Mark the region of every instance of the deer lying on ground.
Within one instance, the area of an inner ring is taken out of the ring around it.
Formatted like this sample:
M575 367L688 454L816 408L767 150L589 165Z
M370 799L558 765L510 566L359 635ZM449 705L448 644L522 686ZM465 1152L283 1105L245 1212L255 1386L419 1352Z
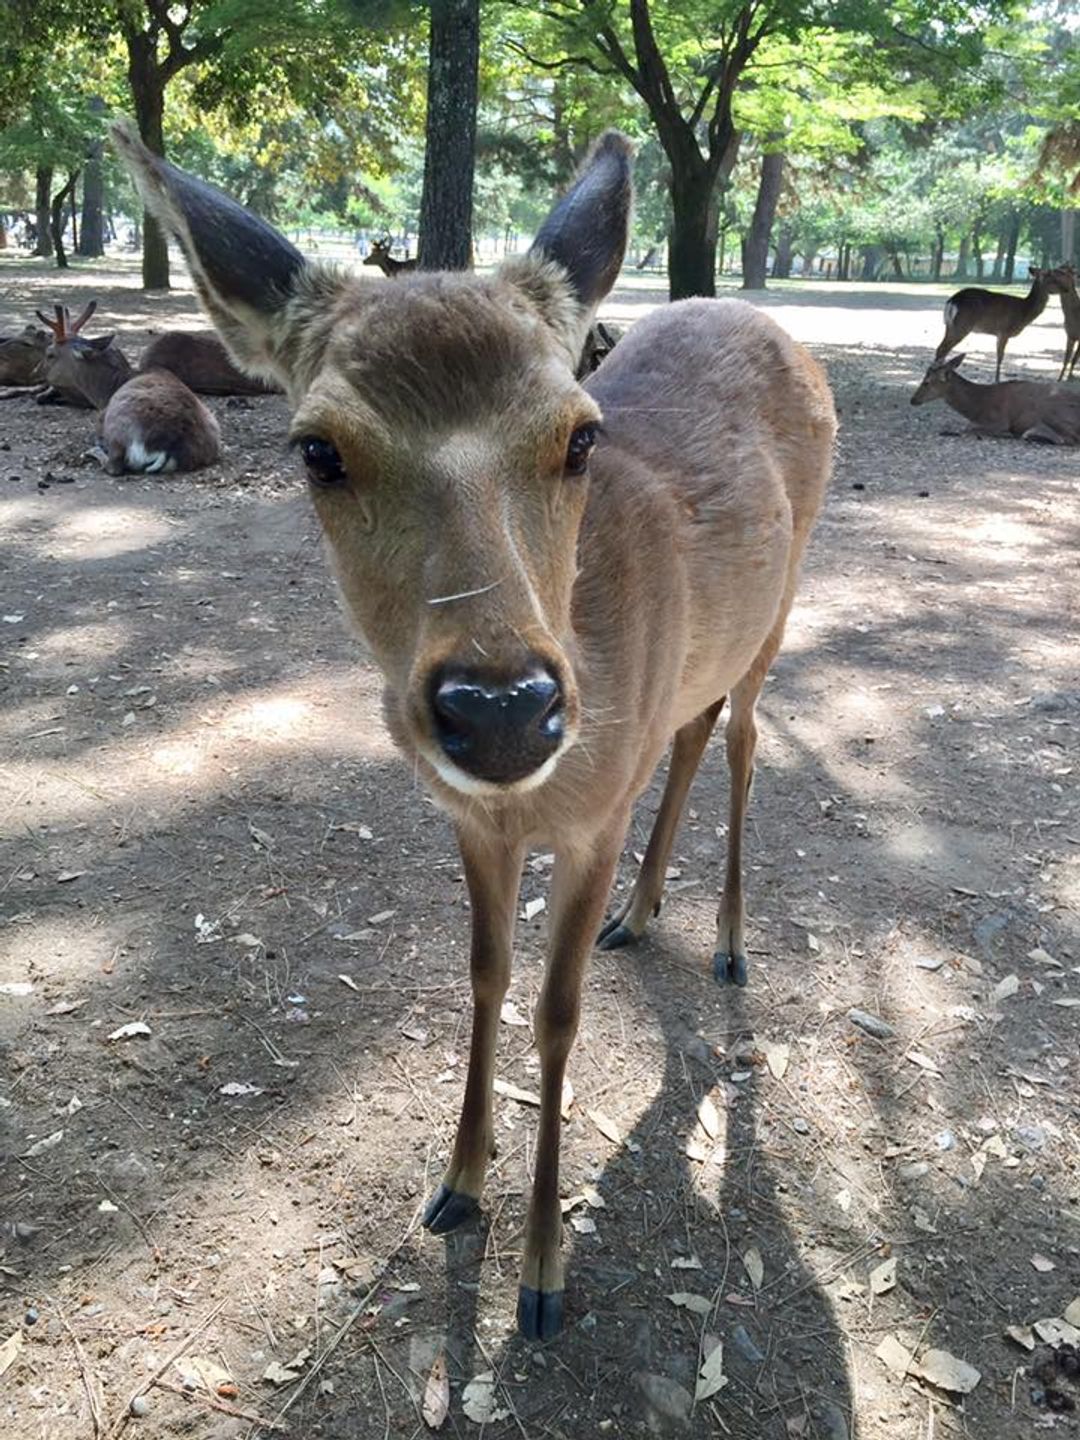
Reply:
M961 354L944 361L933 361L909 403L919 406L940 398L971 422L971 432L989 435L1014 434L1026 440L1061 445L1080 444L1080 393L1062 386L1028 381L1013 381L988 384L974 383L959 375L958 368L965 357Z
M946 303L944 309L945 334L935 353L935 360L940 361L970 333L994 335L997 341L997 357L995 380L1000 381L1002 363L1008 340L1016 336L1043 312L1052 293L1061 294L1067 286L1062 270L1042 270L1032 267L1029 272L1033 282L1026 297L1020 298L978 287L968 287L955 292Z
M132 369L126 357L115 343L115 336L111 333L89 339L79 334L97 309L97 301L91 301L74 321L67 306L54 305L55 318L51 319L39 311L35 312L53 335L46 352L45 378L48 388L36 397L38 404L68 404L83 408L103 409L116 389L132 376Z
M244 374L235 366L221 341L212 333L173 331L154 337L143 353L138 368L142 372L158 369L169 370L196 393L216 395L258 395L279 391L280 387Z
M1067 378L1071 380L1080 354L1080 299L1076 287L1076 273L1072 266L1060 266L1060 272L1066 282L1060 293L1060 298L1066 333L1066 350L1059 378L1059 383Z
M373 240L371 251L362 261L363 266L378 266L388 278L394 279L403 274L415 271L418 263L416 258L398 260L392 256L392 242L389 236Z
M45 377L45 359L49 332L28 324L20 334L0 335L0 386L29 387L41 384Z
M91 302L74 322L66 308L56 305L56 322L46 321L54 333L47 360L47 381L60 395L102 412L99 429L105 452L105 468L108 473L188 471L205 467L221 457L220 433L216 419L182 380L165 368L144 371L135 376L111 334L89 339L78 333L95 311L96 302Z
M637 324L584 387L573 374L595 308L616 281L628 236L631 146L616 132L604 135L524 256L508 260L494 275L417 273L385 288L312 264L260 218L146 150L131 129L113 134L148 206L181 244L203 303L239 364L284 384L295 414L291 427L344 597L385 678L385 713L393 737L454 821L471 902L474 1014L468 1078L453 1154L423 1221L435 1234L450 1231L475 1213L495 1141L492 1084L501 1004L508 988L519 882L529 847L555 850L546 973L533 1024L542 1067L538 1148L524 1244L517 1322L526 1337L549 1339L563 1324L559 1151L563 1078L578 1023L584 970L593 943L614 947L636 941L660 904L669 852L692 778L726 699L731 707L726 740L732 782L728 863L713 965L717 979L746 983L740 854L755 743L754 707L782 636L803 552L827 485L836 428L824 373L767 315L739 301L695 300L658 308ZM664 797L632 895L600 930L633 804L675 737Z

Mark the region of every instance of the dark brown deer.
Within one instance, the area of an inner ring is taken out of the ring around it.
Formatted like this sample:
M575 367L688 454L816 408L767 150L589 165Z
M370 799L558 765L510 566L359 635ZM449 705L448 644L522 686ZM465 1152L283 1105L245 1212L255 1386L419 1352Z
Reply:
M20 334L0 335L0 386L29 387L41 384L45 378L46 351L48 343L48 332L28 324Z
M139 372L161 369L171 372L197 393L215 395L255 395L279 392L280 387L246 375L235 366L221 341L213 333L172 331L155 337L144 351L139 364Z
M415 271L418 263L416 258L398 260L392 256L392 241L388 235L382 239L373 240L371 252L362 261L363 266L378 266L388 278L394 279L403 274Z
M168 370L159 369L138 374L121 386L110 398L100 422L101 438L106 454L104 469L112 475L126 472L151 474L199 470L221 459L220 433L216 419L189 386Z
M940 361L970 333L994 335L997 342L996 382L1000 380L1002 363L1008 340L1016 336L1043 312L1052 293L1062 294L1066 287L1066 279L1061 270L1043 270L1032 267L1030 271L1032 282L1028 294L1022 298L978 287L968 287L955 292L945 304L944 311L945 334L935 353L935 360Z
M90 301L74 322L66 306L54 305L55 319L50 319L38 310L37 315L53 334L47 349L45 373L47 389L36 397L39 404L67 403L79 407L103 410L116 389L132 376L132 368L111 333L89 339L79 334L97 308L97 301Z
M658 308L638 323L584 387L573 376L594 311L617 277L626 244L630 206L630 145L620 134L605 134L539 231L530 254L507 261L494 275L417 273L385 288L310 263L266 222L148 151L128 128L115 137L148 206L181 244L202 300L239 365L284 384L295 414L291 428L346 602L385 676L385 712L392 735L455 822L471 902L473 1030L463 1109L449 1165L423 1219L430 1231L445 1233L475 1214L494 1144L493 1073L501 1004L508 988L519 880L529 847L555 850L546 974L533 1023L541 1064L539 1138L524 1244L517 1322L527 1338L550 1338L563 1324L559 1151L563 1078L579 1018L583 972L598 933L634 803L674 738L666 791L632 895L601 931L608 948L637 940L660 904L668 856L687 791L726 698L731 700L726 744L732 782L728 866L712 965L718 980L746 983L740 850L755 742L754 707L783 633L803 551L827 486L836 424L824 373L766 314L738 301L695 300Z
M1067 378L1071 380L1080 354L1080 299L1076 287L1076 273L1072 266L1061 266L1059 272L1066 282L1060 294L1060 298L1066 334L1066 345L1065 354L1059 377L1059 383Z
M1025 381L1011 381L988 384L974 383L957 373L964 356L960 354L943 361L933 361L909 403L920 405L940 399L969 420L972 433L995 436L1012 434L1026 440L1058 445L1080 445L1080 392L1062 385Z

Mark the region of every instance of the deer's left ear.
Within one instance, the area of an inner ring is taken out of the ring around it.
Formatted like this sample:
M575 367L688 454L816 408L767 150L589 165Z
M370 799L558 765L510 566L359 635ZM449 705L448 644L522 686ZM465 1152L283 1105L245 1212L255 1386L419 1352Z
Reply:
M193 177L150 151L128 123L116 122L111 131L113 145L132 176L146 206L182 249L203 305L236 362L250 374L289 385L294 379L297 347L296 326L289 310L299 293L318 289L318 282L301 253L274 228L216 188Z
M621 267L628 241L632 201L631 162L632 146L627 137L614 130L604 133L587 156L573 184L545 219L526 258L506 263L500 273L526 293L565 346L575 364L596 307L612 288Z

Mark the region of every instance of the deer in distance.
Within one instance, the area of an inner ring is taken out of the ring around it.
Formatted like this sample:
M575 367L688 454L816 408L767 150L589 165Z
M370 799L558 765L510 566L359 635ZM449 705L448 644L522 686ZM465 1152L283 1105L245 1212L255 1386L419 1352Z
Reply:
M1076 273L1071 265L1061 266L1059 272L1067 282L1060 293L1060 299L1066 333L1066 351L1058 379L1060 383L1067 378L1071 380L1080 354L1080 296L1076 288Z
M106 473L154 473L200 469L215 462L222 454L217 420L186 384L169 370L158 368L133 375L129 362L108 334L90 339L79 333L97 308L92 300L74 322L65 306L55 305L55 322L39 314L55 335L47 352L46 379L57 396L102 412L99 424Z
M995 381L1000 381L1002 363L1007 343L1037 318L1046 307L1050 294L1062 294L1068 285L1063 269L1045 270L1032 267L1029 272L1032 282L1028 294L1021 298L979 287L967 287L954 293L945 304L943 313L945 333L935 352L935 360L940 361L971 333L994 335L997 342Z
M152 154L126 126L113 134L148 206L181 244L202 302L240 366L283 383L293 411L292 430L344 601L383 674L387 727L455 826L471 904L472 1041L463 1105L449 1165L422 1218L430 1232L447 1233L475 1215L494 1146L493 1078L501 1006L509 983L519 884L527 851L540 845L555 852L545 975L533 1022L542 1075L535 1176L525 1229L517 1317L526 1338L549 1339L563 1327L564 1303L559 1156L563 1078L579 1021L583 975L592 946L634 943L660 906L669 851L692 779L726 700L731 703L725 743L731 776L729 850L712 967L717 980L747 983L740 849L756 739L755 705L783 635L803 552L829 481L836 425L831 394L820 366L765 314L738 300L697 300L662 306L640 320L584 385L573 374L596 307L616 282L628 240L631 144L615 131L601 137L526 253L489 274L417 272L386 288L310 264L282 235L221 193ZM605 908L635 801L673 741L665 793L633 892L604 925Z
M921 405L940 399L970 421L970 432L994 436L1012 434L1027 440L1057 445L1075 445L1080 443L1080 392L1063 386L1027 381L1012 381L982 384L969 381L957 372L965 356L960 353L945 360L934 360L910 400L911 405Z
M418 263L416 257L403 260L395 259L392 254L392 242L389 236L372 241L372 250L361 263L365 266L378 266L388 278L394 279L403 274L415 272Z
M46 351L48 343L48 332L28 324L20 334L0 335L0 386L29 387L39 385L45 378Z

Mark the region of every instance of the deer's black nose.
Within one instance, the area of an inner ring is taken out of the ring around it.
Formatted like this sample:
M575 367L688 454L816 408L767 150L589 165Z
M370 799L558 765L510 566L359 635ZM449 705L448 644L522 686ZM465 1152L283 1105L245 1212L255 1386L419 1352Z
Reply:
M510 681L494 680L463 669L447 668L435 674L431 692L437 737L445 754L460 770L493 784L511 784L533 774L557 750L564 733L561 687L555 677L542 666Z

